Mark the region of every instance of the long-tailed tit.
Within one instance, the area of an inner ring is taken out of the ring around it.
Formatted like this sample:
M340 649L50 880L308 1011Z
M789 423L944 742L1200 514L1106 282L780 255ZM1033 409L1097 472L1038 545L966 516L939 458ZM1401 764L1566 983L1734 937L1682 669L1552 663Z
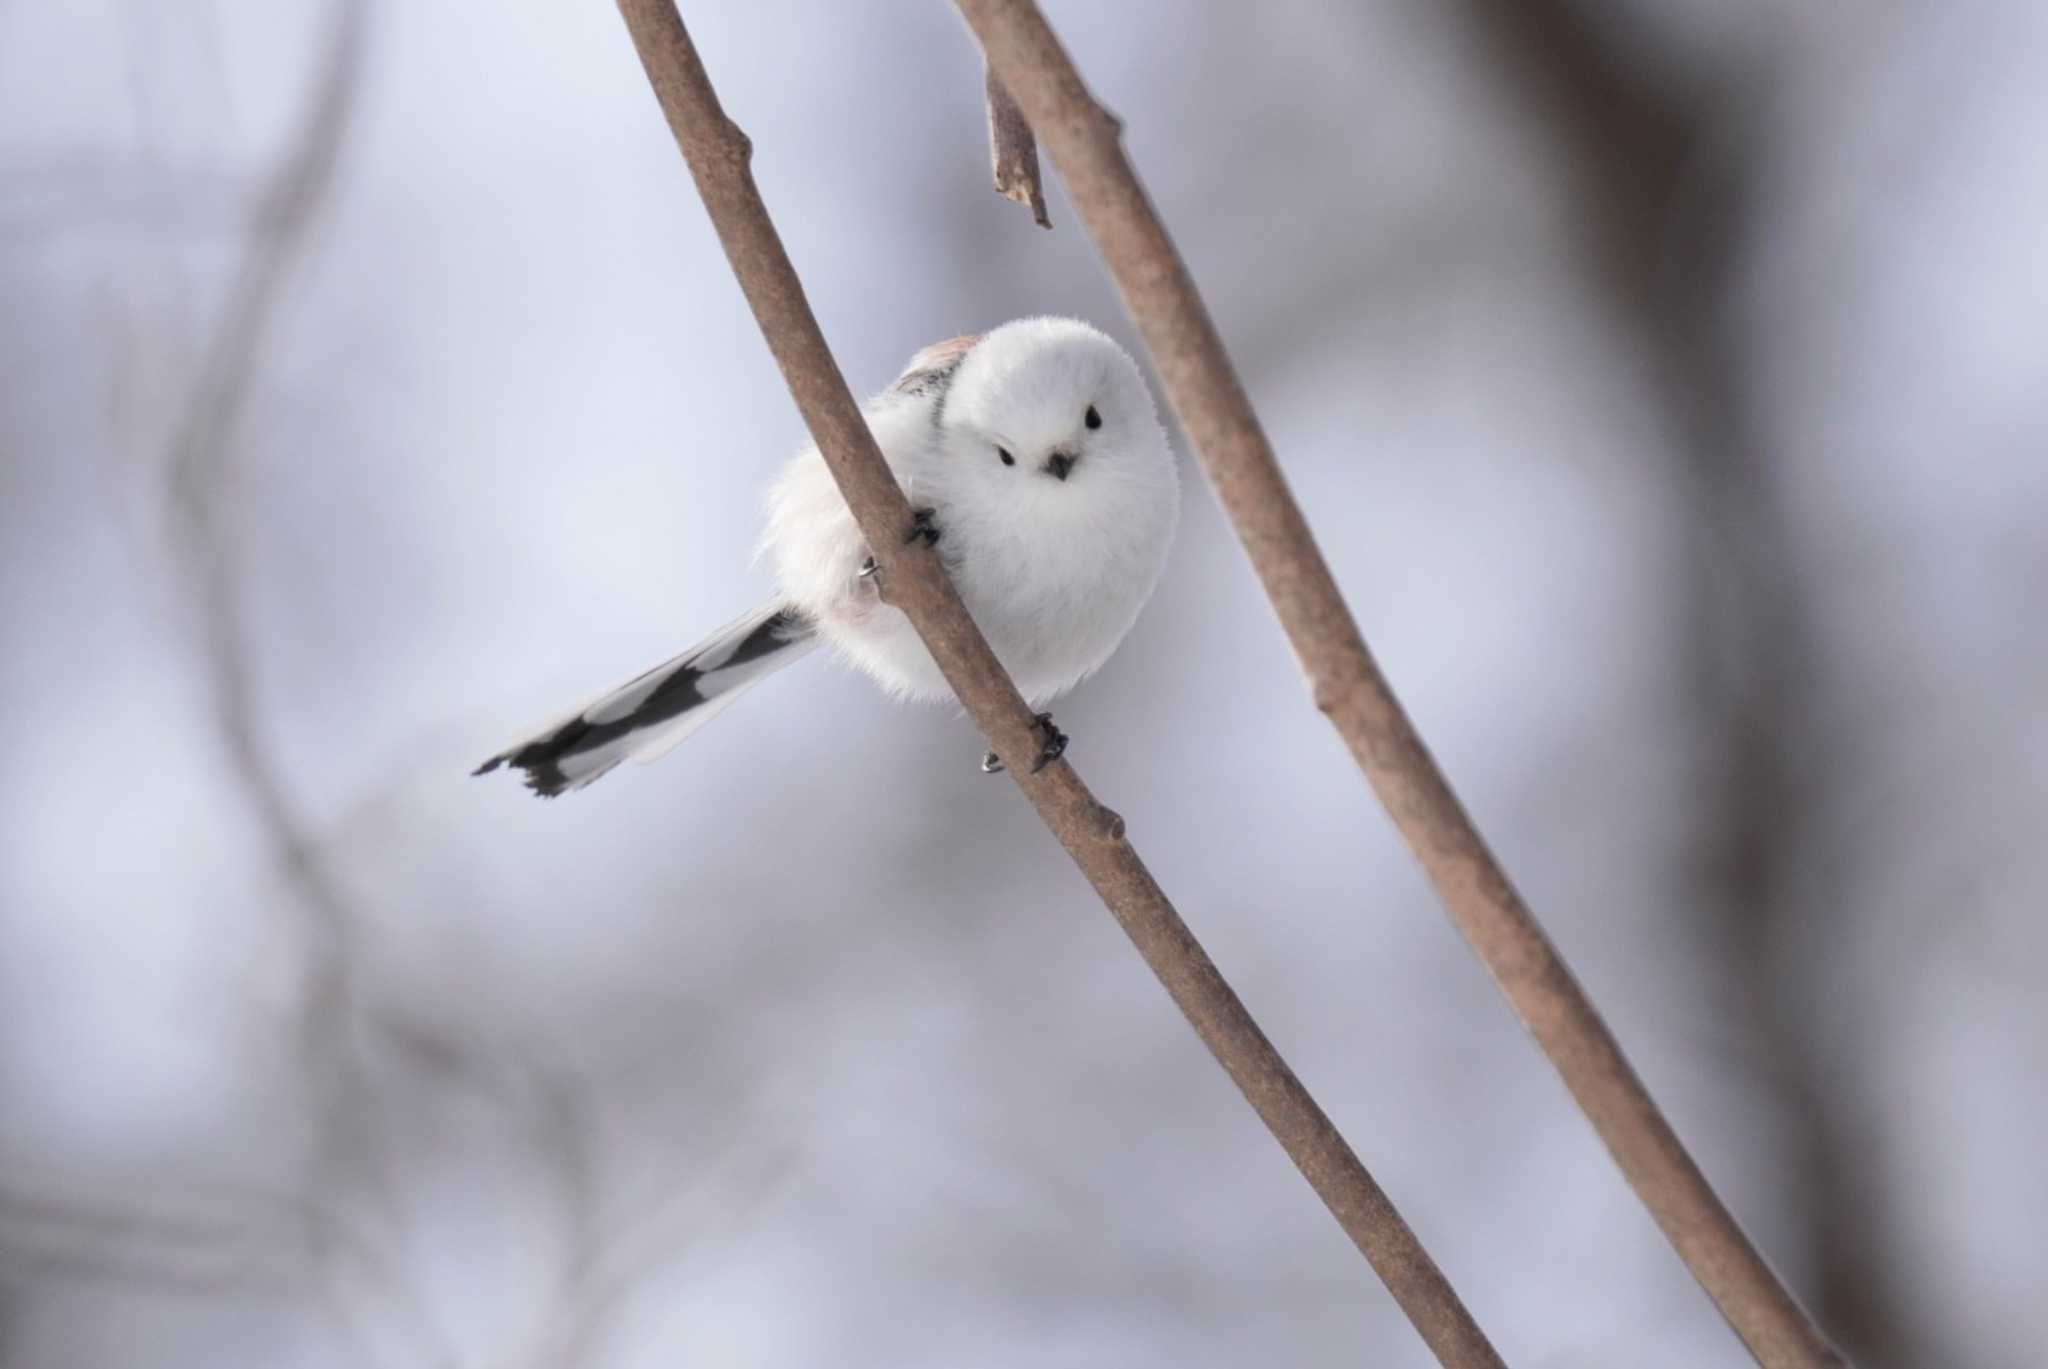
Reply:
M1178 484L1174 461L1147 386L1131 357L1108 336L1079 321L1037 317L929 346L863 411L879 447L916 511L905 541L922 537L935 546L969 611L1027 700L1037 708L1098 669L1124 637L1159 580L1177 522ZM794 456L769 492L763 548L776 569L780 597L481 765L478 775L510 763L540 795L553 796L589 783L629 757L645 761L661 756L757 682L824 643L899 697L949 699L952 693L904 613L885 602L868 548L816 448ZM1042 764L1058 754L1066 740L1041 713Z

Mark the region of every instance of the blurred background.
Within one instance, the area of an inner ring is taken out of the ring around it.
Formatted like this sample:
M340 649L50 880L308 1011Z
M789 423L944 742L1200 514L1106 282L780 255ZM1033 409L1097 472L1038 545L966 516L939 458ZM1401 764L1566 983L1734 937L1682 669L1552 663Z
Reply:
M1422 1346L1010 785L976 773L981 741L957 710L898 708L820 657L775 680L668 759L550 805L468 767L538 719L685 645L769 592L750 556L761 486L803 437L609 3L84 0L0 8L0 1361L10 1366L1427 1365ZM1365 631L1463 795L1710 1174L1779 1269L1865 1367L2040 1365L2048 1283L2048 842L2048 8L2023 0L1832 7L1773 0L1410 0L1260 6L1047 5L1178 236ZM1191 462L1182 535L1164 588L1110 667L1059 708L1077 764L1516 1366L1723 1366L1744 1359L1445 920L1321 717ZM1073 312L1134 338L1063 197L1050 235L989 190L978 53L948 5L688 4L687 17L850 382L873 391L922 343L1031 312Z

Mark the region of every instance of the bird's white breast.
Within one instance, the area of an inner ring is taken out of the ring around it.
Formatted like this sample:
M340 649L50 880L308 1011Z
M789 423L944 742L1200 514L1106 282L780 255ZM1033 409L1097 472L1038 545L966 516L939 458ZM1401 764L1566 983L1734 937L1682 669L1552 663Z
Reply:
M990 499L984 484L971 484L953 499L944 463L988 459L978 448L934 453L940 469L932 481L946 540L940 545L964 601L1027 699L1044 703L1100 667L1126 634L1159 581L1177 521L1178 488L1172 460L1162 445L1157 451L1103 451L1092 454L1067 483L1039 474L1021 474L1015 489Z
M949 440L934 426L928 404L901 400L876 403L867 410L870 426L913 506L933 508L942 538L937 548L965 604L1027 700L1043 704L1100 667L1130 628L1159 580L1178 521L1178 481L1170 451L1154 427L1141 447L1093 451L1068 482L1021 469L998 483L976 478L970 462L996 460L983 443ZM950 688L903 613L881 601L857 571L868 550L817 452L798 455L770 493L765 550L773 557L783 593L842 655L895 694L936 699L950 697Z

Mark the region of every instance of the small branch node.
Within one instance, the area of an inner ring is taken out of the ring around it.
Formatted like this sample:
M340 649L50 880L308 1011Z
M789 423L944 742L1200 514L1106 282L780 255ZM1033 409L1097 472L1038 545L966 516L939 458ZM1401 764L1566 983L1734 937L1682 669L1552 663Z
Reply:
M750 167L753 154L753 144L749 135L736 123L726 117L720 124L717 139L719 155L729 163L742 168Z
M1332 648L1304 662L1314 706L1335 722L1337 714L1364 694L1374 691L1376 668L1369 656L1362 656L1361 651L1348 651L1333 644Z

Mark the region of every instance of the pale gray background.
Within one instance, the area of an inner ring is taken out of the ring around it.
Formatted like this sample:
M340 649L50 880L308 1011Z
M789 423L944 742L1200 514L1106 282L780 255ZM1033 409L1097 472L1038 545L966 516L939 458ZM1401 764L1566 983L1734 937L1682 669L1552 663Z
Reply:
M343 10L265 0L0 5L0 1356L9 1366L1425 1364L1422 1347L1010 786L974 773L980 740L955 711L899 709L820 659L768 685L667 761L549 806L466 768L523 727L754 605L768 581L749 559L759 487L802 435L608 3L377 3L310 144L302 131ZM1690 0L1235 5L1050 5L1182 243L1345 591L1439 756L1704 1164L1774 1261L1867 1366L2033 1366L2048 1340L2048 1007L2048 633L2048 10L2032 0L1842 6ZM1077 762L1516 1366L1723 1366L1743 1358L1441 915L1302 686L1194 466L1168 581L1119 657L1059 711ZM874 389L921 343L1032 311L1074 312L1133 336L1062 197L1049 235L987 189L978 56L946 4L689 4L697 38L850 381ZM292 164L314 171L282 220L256 212Z

